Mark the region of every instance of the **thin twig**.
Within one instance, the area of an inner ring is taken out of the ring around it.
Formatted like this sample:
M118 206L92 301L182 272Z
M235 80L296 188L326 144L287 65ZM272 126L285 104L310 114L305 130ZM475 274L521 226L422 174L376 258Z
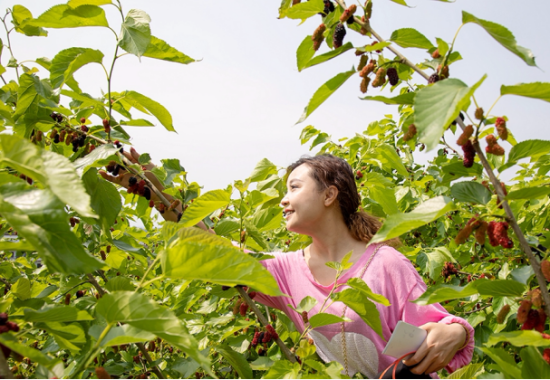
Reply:
M492 306L492 304L487 304L489 305L486 305L478 309L472 310L467 312L463 312L463 314L467 315L475 313L483 310L487 308Z
M161 369L156 365L153 364L154 362L150 356L143 343L136 343L138 348L145 358L157 376L157 377L161 379L165 379L166 378L163 373Z
M87 276L89 280L90 283L95 287L98 292L100 296L100 297L107 293L99 284L93 275L88 273Z
M240 286L235 287L243 299L248 305L250 308L256 315L258 319L262 325L267 326L269 323L265 316L263 314L258 308L254 302L249 296L247 292ZM294 355L290 350L279 337L275 341L285 356L290 362L295 363L296 359Z
M0 282L4 283L6 286L8 290L10 290L12 285L8 282L10 281L8 281L2 277L0 277Z

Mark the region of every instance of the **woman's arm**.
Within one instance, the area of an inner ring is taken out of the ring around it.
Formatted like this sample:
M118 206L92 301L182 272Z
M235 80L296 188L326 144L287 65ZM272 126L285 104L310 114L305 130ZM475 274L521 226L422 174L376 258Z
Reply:
M116 177L103 170L98 171L101 176L108 181L123 187L128 188L129 186L129 179L134 175L123 169L121 169ZM164 189L163 185L151 171L155 166L154 164L150 163L145 166L146 171L145 175L161 193ZM166 221L178 222L178 216L182 211L182 205L180 204L175 209L176 212L165 212L160 214ZM139 159L140 155L132 146L129 153L125 149L123 153L129 161L135 164L139 164ZM210 229L201 221L196 226L208 232L214 233L214 231ZM151 198L155 203L161 201L156 194L151 190ZM174 199L170 194L162 193L165 198L171 203Z

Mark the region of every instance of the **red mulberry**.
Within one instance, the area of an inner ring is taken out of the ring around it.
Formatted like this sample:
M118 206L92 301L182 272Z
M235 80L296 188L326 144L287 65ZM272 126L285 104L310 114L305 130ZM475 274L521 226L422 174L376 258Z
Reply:
M376 65L376 61L374 60L370 60L369 64L363 67L359 73L359 76L365 78L372 72L375 70Z
M503 140L507 140L508 136L508 131L506 125L506 121L503 117L499 117L496 119L495 126L496 127L499 137Z
M391 85L394 86L399 82L399 79L398 74L396 69L392 67L389 67L387 71L388 80Z
M544 348L543 354L543 356L542 354L544 360L550 365L550 348L546 348L545 350Z
M496 319L498 321L496 322L500 324L504 323L506 316L509 314L510 310L510 306L506 304L506 305L503 306L499 312Z
M541 333L544 331L546 316L545 312L541 309L537 310L531 309L528 314L525 322L520 329L525 330L535 330Z
M517 319L518 323L522 324L526 322L531 309L532 304L531 301L527 300L522 300L519 308L517 312Z
M488 228L488 223L484 221L481 221L479 226L475 232L475 238L478 244L483 245L485 244L487 228Z
M441 57L440 52L439 54L439 49L436 49L432 54L432 58L437 59Z
M334 32L333 39L333 45L335 49L340 47L343 45L343 41L346 34L346 30L343 24L339 23L336 27Z
M471 224L467 224L457 235L455 238L455 243L458 245L464 244L473 231L473 227Z
M268 324L266 327L267 330L271 335L274 340L278 339L279 337L276 331L272 326L271 324Z
M477 108L474 115L476 119L480 120L484 119L483 118L484 111L483 108L479 107L480 108Z
M386 81L386 69L383 68L379 68L376 73L375 79L373 80L372 85L374 88L379 87L383 85Z
M417 130L415 124L411 124L410 126L409 124L408 131L404 134L403 139L403 141L408 141L412 139L417 134Z
M486 141L488 145L486 148L486 152L495 155L500 156L504 155L504 150L497 142L495 137L491 134L490 134L486 136Z
M104 129L106 133L110 133L111 127L110 128L110 123L108 119L103 119L103 123Z
M303 323L306 324L309 322L308 315L307 311L303 311L301 314Z
M550 282L550 261L546 260L543 260L541 263L541 269L544 276L547 281Z
M319 49L323 41L323 33L324 33L326 29L326 25L322 23L317 28L314 32L312 36L313 45L313 49L316 51Z
M249 306L247 305L249 304L242 302L244 303L241 303L239 311L240 311L241 316L245 316L247 312Z
M360 90L362 93L366 93L368 90L368 86L370 82L370 78L368 77L363 77L360 86Z
M467 141L462 147L463 153L464 151L463 165L464 167L469 168L473 166L476 152L471 141L467 139Z
M461 146L465 145L470 138L473 134L474 130L472 125L467 125L469 126L466 126L463 132L459 137L457 141L457 145Z
M266 331L264 334L262 341L262 343L269 343L271 341L272 337L270 332Z
M353 15L356 11L357 7L355 4L352 4L345 10L344 11L340 17L340 21L342 22L346 22L347 21L351 18L353 19Z

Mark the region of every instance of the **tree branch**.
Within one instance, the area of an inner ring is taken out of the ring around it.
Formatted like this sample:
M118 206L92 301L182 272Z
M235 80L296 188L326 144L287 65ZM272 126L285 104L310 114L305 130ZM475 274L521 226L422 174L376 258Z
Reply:
M136 344L138 348L145 358L159 379L166 379L161 369L157 366L152 363L154 363L148 352L145 348L144 344L142 343L136 343Z
M8 359L4 357L2 350L0 350L0 377L4 379L13 379L14 377L9 367L7 360Z
M93 275L88 273L87 276L89 280L90 283L95 287L98 292L100 296L102 296L107 293L99 284Z

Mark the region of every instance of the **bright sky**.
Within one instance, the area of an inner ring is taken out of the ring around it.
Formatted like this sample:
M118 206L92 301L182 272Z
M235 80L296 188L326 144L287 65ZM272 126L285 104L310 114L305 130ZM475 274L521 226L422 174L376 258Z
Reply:
M352 50L324 64L298 72L295 52L301 41L322 22L319 15L298 26L298 20L277 19L280 0L264 1L165 0L161 1L127 0L122 2L125 13L132 8L145 10L152 18L152 33L186 54L202 61L184 65L143 58L140 63L134 55L120 58L115 68L113 91L135 90L163 104L172 114L177 134L168 132L160 125L155 128L127 127L137 151L149 153L157 163L162 158L178 158L189 173L188 179L196 181L208 190L225 187L234 180L247 178L259 160L265 157L280 166L286 166L308 152L307 146L300 146L299 136L303 127L311 125L331 135L334 140L362 132L370 122L382 118L384 114L397 114L397 107L359 100L359 77L355 75L303 123L294 126L312 95L325 81L357 64L358 59ZM426 0L409 0L410 9L386 0L375 0L372 24L374 30L387 39L395 29L414 27L435 43L435 36L451 42L461 22L461 11L465 10L480 18L503 24L513 32L519 44L533 51L539 68L530 67L495 41L478 25L468 24L462 28L455 46L464 59L450 66L450 74L471 86L486 73L490 76L476 93L476 100L487 110L498 96L500 85L539 81L550 82L550 52L548 48L550 1L462 0L451 3ZM104 28L83 28L79 29L49 29L49 37L28 37L12 32L13 52L19 61L45 57L53 58L60 50L74 46L100 49L105 55L104 64L110 63L116 41L112 32ZM536 138L548 138L550 103L508 95L501 99L492 113L506 116L510 119L508 125L518 141ZM108 90L102 67L91 64L74 74L84 91L96 97ZM30 9L35 17L60 1L21 1L16 3L3 1L5 7L20 3ZM121 19L113 6L105 6L111 27L118 32ZM416 63L429 57L419 49L398 48ZM345 39L357 46L368 44L371 40L349 30ZM2 65L7 66L8 52L4 50ZM378 89L369 89L369 95L381 94ZM394 58L388 50L385 56ZM328 51L325 44L320 52Z

